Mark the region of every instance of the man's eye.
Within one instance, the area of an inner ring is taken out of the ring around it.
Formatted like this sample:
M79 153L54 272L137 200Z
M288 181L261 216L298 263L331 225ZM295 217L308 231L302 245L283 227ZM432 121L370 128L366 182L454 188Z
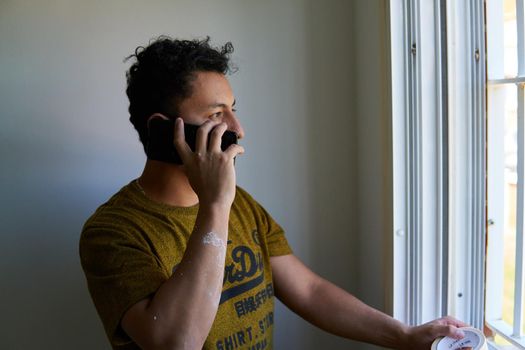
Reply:
M234 112L237 112L237 108L232 108L233 113Z
M214 118L218 118L222 116L222 112L217 112L215 113L214 113L209 117Z

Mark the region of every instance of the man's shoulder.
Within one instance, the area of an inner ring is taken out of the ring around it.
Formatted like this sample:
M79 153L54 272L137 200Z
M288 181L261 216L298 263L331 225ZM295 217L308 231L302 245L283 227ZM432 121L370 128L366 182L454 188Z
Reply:
M106 202L99 206L95 211L86 221L83 227L83 232L93 228L104 226L111 226L118 225L119 222L131 220L135 216L138 209L132 193L131 182L123 187L109 198Z
M254 198L248 191L237 185L236 188L236 194L234 202L234 205L243 205L254 206L258 206L257 202Z
M238 196L241 200L243 198L247 198L247 197L251 198L251 195L244 189L241 186L237 185L236 188L236 195L235 199L238 199Z
M261 205L248 191L244 189L237 185L236 192L236 196L232 208L232 212L236 214L242 216L249 216L253 217L257 219L264 215L265 209Z

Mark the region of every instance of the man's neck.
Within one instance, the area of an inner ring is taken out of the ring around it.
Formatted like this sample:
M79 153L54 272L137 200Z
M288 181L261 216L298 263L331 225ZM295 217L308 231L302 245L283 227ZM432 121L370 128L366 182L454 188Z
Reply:
M138 184L149 198L155 201L173 206L184 207L192 206L198 203L198 198L196 194L193 190L181 166L177 166L172 164L151 160L147 160L143 173L138 180Z

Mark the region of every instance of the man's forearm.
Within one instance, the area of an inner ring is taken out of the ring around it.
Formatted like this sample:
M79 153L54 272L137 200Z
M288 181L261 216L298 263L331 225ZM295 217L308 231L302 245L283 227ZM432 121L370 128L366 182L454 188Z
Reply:
M149 332L153 347L176 349L201 349L211 327L218 308L222 287L228 227L229 207L202 205L199 210L195 225L182 260L173 274L157 291L144 311L143 324Z
M305 319L317 326L331 333L347 338L396 349L401 348L405 338L407 328L404 324L381 312L365 304L352 295L321 277L313 286L309 300L297 310Z

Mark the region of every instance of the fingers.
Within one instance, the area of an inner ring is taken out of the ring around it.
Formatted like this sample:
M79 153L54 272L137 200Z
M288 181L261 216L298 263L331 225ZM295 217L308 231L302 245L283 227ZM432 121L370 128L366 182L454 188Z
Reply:
M452 325L458 327L470 327L470 325L459 320L451 316L446 316L436 320L434 321L438 323L438 324L447 325Z
M184 131L184 124L182 118L177 118L175 122L174 133L174 145L183 162L186 163L192 153L191 149L187 143L186 143Z
M215 121L206 121L199 129L197 133L196 152L202 154L209 152L219 153L222 152L221 145L223 136L227 128L227 123L219 123ZM238 155L244 153L244 147L235 144L229 146L225 153L226 157L230 159L234 158ZM209 143L206 141L209 136Z
M447 336L456 339L461 339L465 337L465 333L459 328L453 325L449 324L447 325L441 325L437 326L437 336Z
M243 147L237 144L231 144L224 152L228 158L228 159L232 159L236 157L236 156L244 153L245 151Z
M210 134L209 149L210 151L215 152L222 152L221 147L222 137L224 133L227 129L227 125L226 123L222 123L214 127Z
M198 128L195 147L195 154L206 154L208 151L218 153L222 152L221 147L222 137L227 129L227 124L218 122L219 121L208 120ZM182 118L177 118L175 123L174 134L174 144L183 162L186 163L192 155L193 153L185 139L184 128L184 123ZM238 155L244 153L244 147L235 144L232 145L224 152L227 158L232 159ZM209 146L208 143L208 137L209 139Z
M452 317L450 316L446 316L448 317L445 317L446 322L449 324L455 325L457 327L470 327L470 325Z
M208 140L208 136L211 130L219 124L219 121L212 120L208 120L202 124L199 128L197 132L195 152L203 154L207 152Z

